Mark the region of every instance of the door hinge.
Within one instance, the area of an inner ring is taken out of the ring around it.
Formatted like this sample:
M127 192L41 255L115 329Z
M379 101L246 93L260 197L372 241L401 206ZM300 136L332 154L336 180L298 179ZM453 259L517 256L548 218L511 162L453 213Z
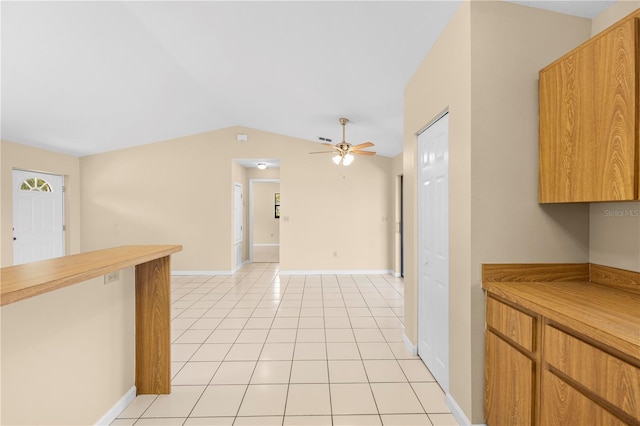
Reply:
M66 192L65 191L65 186L62 186L62 193Z
M66 231L66 225L63 224L62 226L62 230L65 231Z

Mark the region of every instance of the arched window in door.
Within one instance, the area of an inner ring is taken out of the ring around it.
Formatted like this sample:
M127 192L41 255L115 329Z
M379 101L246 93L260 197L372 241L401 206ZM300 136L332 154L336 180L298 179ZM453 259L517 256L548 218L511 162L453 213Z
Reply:
M23 181L20 187L20 191L39 192L52 192L52 189L50 185L46 180L39 178L33 177L35 178L29 178Z

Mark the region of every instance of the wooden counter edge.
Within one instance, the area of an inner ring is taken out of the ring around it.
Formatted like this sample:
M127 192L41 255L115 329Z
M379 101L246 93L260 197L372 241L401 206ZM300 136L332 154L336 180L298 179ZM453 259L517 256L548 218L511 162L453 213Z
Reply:
M73 262L78 263L79 267L66 274L58 275L54 278L33 284L22 286L12 280L7 282L5 273L13 268L28 268L33 265L27 264L7 267L0 270L0 306L6 305L72 285L115 271L128 267L134 266L174 254L182 250L182 245L140 245L138 246L122 246L52 259L42 262L51 262L54 267L58 263L61 267L73 257ZM92 262L82 262L83 258L89 260L97 255L115 253L121 254L126 250L133 253L123 257L119 257L113 262L101 263L97 265ZM5 292L7 287L14 287L16 288ZM35 262L34 265L41 262Z
M510 283L502 282L483 282L482 287L486 292L540 315L554 322L563 324L581 334L598 341L636 360L636 364L640 365L640 345L626 339L604 331L594 326L557 311L544 305L528 299L520 295L514 294L504 287L511 285L517 286L520 283L514 282ZM620 291L618 290L612 289L612 291Z

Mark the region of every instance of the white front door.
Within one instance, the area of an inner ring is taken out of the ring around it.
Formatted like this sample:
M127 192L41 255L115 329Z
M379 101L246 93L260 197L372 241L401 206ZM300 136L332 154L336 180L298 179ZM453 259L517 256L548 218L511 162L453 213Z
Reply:
M418 136L418 237L419 251L418 266L419 332L418 353L442 388L448 393L449 387L449 257L448 198L448 115L447 113Z
M14 170L12 175L13 195L13 251L14 255L13 264L15 265L63 256L64 252L64 229L63 176L31 172L20 170Z

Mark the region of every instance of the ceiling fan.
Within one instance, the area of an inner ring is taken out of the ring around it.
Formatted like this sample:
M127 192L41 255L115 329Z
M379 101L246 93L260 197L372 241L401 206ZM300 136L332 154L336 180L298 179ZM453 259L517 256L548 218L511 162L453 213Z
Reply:
M312 152L309 154L328 153L334 153L335 155L332 159L336 165L342 164L346 166L352 163L354 158L353 154L372 156L377 153L370 151L363 151L363 149L374 146L373 142L367 142L357 145L353 145L345 141L345 132L346 124L350 121L346 118L340 118L339 121L342 126L342 142L334 145L329 143L324 143L322 144L332 148L332 150L326 151Z

